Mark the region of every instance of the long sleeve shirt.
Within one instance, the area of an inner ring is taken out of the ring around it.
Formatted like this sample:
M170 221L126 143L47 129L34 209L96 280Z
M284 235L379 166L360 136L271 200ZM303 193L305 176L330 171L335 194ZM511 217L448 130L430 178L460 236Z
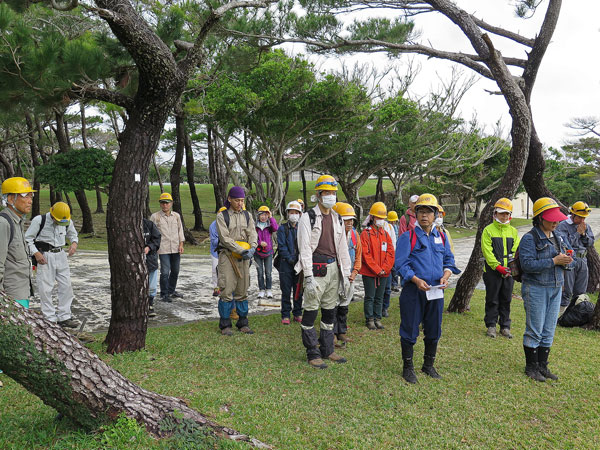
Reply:
M42 219L41 215L34 217L25 235L25 239L32 255L40 251L36 246L34 241L46 243L54 247L64 247L67 238L70 243L78 242L78 235L72 220L67 226L57 225L49 213L46 213L46 217L44 227L40 230Z
M585 254L589 248L594 245L595 237L589 224L587 224L585 233L582 235L577 230L578 225L573 222L570 215L568 219L563 221L557 226L556 231L562 234L568 241L576 255L580 255Z
M153 214L150 219L158 228L161 234L161 245L158 254L168 254L179 253L179 245L185 241L184 232L180 216L178 213L172 211L169 216L161 210Z
M495 270L498 265L508 267L508 260L516 251L519 245L518 231L509 224L501 224L494 220L491 224L485 227L482 234L481 243L482 252L486 262L486 270Z
M12 226L4 217L0 217L0 290L5 291L13 300L24 300L29 298L31 293L31 266L24 234L24 219L11 210L11 208L7 208L3 210L3 215L6 214L12 222ZM13 231L13 236L11 241L11 227Z

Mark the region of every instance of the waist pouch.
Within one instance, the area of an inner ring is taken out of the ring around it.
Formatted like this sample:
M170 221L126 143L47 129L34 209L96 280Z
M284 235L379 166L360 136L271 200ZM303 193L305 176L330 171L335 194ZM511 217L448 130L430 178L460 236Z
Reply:
M335 258L320 254L316 253L313 253L313 264L312 266L313 276L318 277L322 277L326 276L327 272L327 265L335 261Z

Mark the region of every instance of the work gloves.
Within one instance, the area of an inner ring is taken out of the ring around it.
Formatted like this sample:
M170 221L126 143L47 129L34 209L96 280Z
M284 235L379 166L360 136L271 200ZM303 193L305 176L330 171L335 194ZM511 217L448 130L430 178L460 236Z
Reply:
M243 260L250 260L253 256L255 252L255 249L253 248L249 248L251 249L245 250L243 251L241 255Z
M304 288L305 294L312 296L316 296L317 292L317 284L313 277L309 276L304 278L305 284Z
M508 268L501 265L498 265L495 270L499 272L503 277L506 277L511 276L511 270Z

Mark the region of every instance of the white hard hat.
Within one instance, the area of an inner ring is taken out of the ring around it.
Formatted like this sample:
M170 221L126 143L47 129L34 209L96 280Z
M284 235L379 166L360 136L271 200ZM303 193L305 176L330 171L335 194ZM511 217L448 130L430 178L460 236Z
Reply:
M286 211L292 210L296 210L301 213L302 213L302 207L299 202L295 201L290 201L287 206L286 209Z
M413 195L409 198L409 202L414 203L416 203L418 201L419 197L419 195L415 195L417 194Z

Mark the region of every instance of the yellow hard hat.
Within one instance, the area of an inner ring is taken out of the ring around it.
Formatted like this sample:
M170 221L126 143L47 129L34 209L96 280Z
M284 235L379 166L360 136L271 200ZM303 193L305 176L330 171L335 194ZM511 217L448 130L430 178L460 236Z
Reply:
M415 212L420 206L425 206L429 208L435 212L439 210L439 204L436 197L434 195L427 193L420 195L415 205Z
M369 213L372 216L384 219L387 219L387 209L384 203L382 202L375 202L371 207Z
M162 193L159 198L159 202L173 202L173 199L170 193L165 193Z
M559 208L559 206L555 200L551 198L547 197L542 197L535 201L533 205L533 216L535 217L547 210L555 208Z
M398 221L398 215L396 211L389 211L387 217L388 222L391 222Z
M320 191L324 190L329 191L338 191L336 180L332 176L328 175L321 175L317 180L315 184L315 190Z
M269 213L271 212L268 206L264 205L263 205L259 207L258 210L259 213L264 212L269 212Z
M222 212L228 209L224 206L223 205L220 209L219 207L218 213Z
M1 194L12 194L29 193L38 192L32 189L30 184L28 180L24 178L20 177L12 177L7 179L2 183L1 188Z
M578 201L571 206L570 211L571 213L581 217L588 217L591 211L591 210L588 205L588 204L582 201Z
M235 241L237 244L245 250L249 250L251 247L249 243L242 241ZM242 256L239 254L235 252L232 252L232 256L237 259L242 259Z
M447 216L446 215L446 213L442 206L438 204L438 208L439 212L442 216L443 217Z
M355 218L356 216L354 208L349 204L344 202L339 202L335 205L339 205L336 211L343 219L351 218Z
M513 211L513 205L510 199L506 198L499 198L494 205L496 212L507 212L512 213Z
M61 202L57 202L50 208L50 213L53 219L60 224L67 225L69 224L71 217L70 209L67 203Z

